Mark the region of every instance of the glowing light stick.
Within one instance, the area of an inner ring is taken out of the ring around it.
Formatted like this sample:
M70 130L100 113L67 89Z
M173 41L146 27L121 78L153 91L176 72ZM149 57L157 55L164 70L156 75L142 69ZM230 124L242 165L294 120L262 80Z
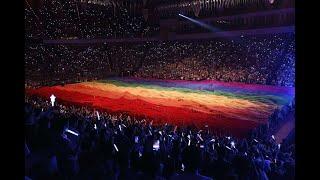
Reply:
M174 130L174 134L176 132L177 128L177 126L175 126Z
M96 112L98 120L100 120L100 116L97 110Z
M203 141L202 137L200 136L202 135L197 134L198 138L202 141Z
M160 143L158 139L156 142L155 140L155 143L153 145L153 150L154 150L158 151L160 147L159 143Z
M113 144L116 151L119 152L119 151L116 145L114 144Z
M190 146L191 140L189 138L188 142L188 146Z
M79 134L75 132L68 129L66 129L66 132L70 133L76 136L80 135Z
M98 130L97 129L97 127L95 123L94 125L94 129Z
M231 143L231 147L234 148L235 148L235 144L233 140Z
M271 136L272 138L273 139L275 140L275 139L274 135Z
M119 127L120 131L122 131L121 125L117 126Z

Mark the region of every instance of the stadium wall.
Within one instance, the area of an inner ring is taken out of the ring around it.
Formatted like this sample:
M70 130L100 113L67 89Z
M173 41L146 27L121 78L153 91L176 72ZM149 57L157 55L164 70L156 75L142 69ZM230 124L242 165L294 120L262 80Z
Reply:
M164 39L160 37L148 38L135 38L113 39L70 39L48 40L44 40L43 43L49 45L67 44L72 45L98 44L109 43L126 43L145 42L150 41L179 40L183 40L212 39L216 38L235 37L243 35L259 35L268 34L287 33L291 33L295 32L295 26L287 26L283 27L263 28L257 29L243 30L231 31L227 31L212 33L198 33L196 37L194 34L177 35L168 37L167 39Z

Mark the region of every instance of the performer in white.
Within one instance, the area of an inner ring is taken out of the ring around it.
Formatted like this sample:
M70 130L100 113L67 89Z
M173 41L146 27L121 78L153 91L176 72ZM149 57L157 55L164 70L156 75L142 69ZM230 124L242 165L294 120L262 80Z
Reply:
M55 101L56 97L52 94L50 97L52 106L53 108Z

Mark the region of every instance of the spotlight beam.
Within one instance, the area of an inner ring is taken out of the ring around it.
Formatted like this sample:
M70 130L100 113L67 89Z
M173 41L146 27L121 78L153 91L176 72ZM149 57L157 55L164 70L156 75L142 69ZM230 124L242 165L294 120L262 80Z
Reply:
M195 19L191 18L179 13L178 15L181 17L182 17L198 25L211 31L212 32L218 32L222 34L229 35L233 33L231 32L225 31L222 29L216 28L202 22ZM242 42L242 40L238 38L233 38L234 42L241 44Z
M194 19L183 15L181 14L177 14L180 16L196 24L209 30L213 32L221 31L219 30L221 29L215 28L213 27L200 21Z

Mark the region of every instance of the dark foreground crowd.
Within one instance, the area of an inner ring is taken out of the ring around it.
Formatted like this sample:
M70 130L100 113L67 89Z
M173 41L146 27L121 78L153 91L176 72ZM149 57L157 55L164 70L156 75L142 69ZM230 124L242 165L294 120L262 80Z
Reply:
M201 129L196 129L192 127L178 127L169 124L155 125L151 121L122 114L110 114L85 107L57 104L53 108L49 101L34 97L26 97L25 110L25 126L26 130L25 151L26 167L25 171L26 179L122 179L237 179L241 180L258 179L294 179L295 159L295 153L294 132L279 145L276 141L276 137L272 134L274 129L285 119L285 114L294 113L294 104L288 105L271 116L269 123L254 130L245 138L238 138L220 131L213 131L205 127Z

